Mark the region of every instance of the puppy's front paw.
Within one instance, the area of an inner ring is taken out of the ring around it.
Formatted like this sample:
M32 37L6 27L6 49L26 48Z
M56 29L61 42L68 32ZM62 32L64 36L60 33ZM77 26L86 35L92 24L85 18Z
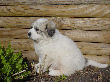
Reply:
M35 69L38 74L40 71L40 63L36 64L35 65Z

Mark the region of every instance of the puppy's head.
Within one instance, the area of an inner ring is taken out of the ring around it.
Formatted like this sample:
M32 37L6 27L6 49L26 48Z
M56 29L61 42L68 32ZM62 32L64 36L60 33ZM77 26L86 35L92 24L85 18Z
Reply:
M35 41L38 41L44 38L53 37L55 33L55 24L51 21L47 20L49 19L42 18L37 20L33 23L32 22L31 28L28 33L28 37Z

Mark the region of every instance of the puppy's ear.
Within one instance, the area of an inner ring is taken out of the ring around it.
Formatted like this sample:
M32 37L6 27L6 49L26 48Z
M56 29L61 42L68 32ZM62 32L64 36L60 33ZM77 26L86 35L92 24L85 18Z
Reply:
M46 24L46 28L45 28L49 36L52 37L55 33L55 24L51 21Z

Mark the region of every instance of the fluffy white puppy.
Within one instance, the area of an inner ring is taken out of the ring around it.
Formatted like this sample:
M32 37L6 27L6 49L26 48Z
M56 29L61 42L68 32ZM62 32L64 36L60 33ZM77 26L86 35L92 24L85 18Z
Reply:
M40 68L38 67L43 66L43 72L45 72L48 68L49 70L49 75L53 76L66 75L67 75L67 76L72 74L76 72L75 71L81 70L85 67L89 65L95 66L100 68L104 68L108 66L107 64L101 64L95 61L89 60L85 58L84 57L81 52L77 46L71 39L66 36L63 35L57 30L55 25L54 22L47 20L49 19L42 18L37 20L33 23L32 22L31 28L28 33L29 38L33 40L34 42L35 51L39 57L39 63L34 66L36 67L38 74L39 72Z

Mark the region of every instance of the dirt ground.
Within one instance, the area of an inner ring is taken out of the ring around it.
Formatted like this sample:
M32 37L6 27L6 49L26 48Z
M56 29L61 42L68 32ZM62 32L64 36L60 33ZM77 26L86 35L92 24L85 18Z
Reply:
M31 75L31 76L27 78L28 79L24 81L27 82L110 82L110 66L106 68L101 69L103 68L98 68L91 66L89 66L80 71L78 71L74 74L70 75L72 76L65 77L67 76L58 77L54 77L50 76L47 74L38 75L37 73L35 76L35 73Z

